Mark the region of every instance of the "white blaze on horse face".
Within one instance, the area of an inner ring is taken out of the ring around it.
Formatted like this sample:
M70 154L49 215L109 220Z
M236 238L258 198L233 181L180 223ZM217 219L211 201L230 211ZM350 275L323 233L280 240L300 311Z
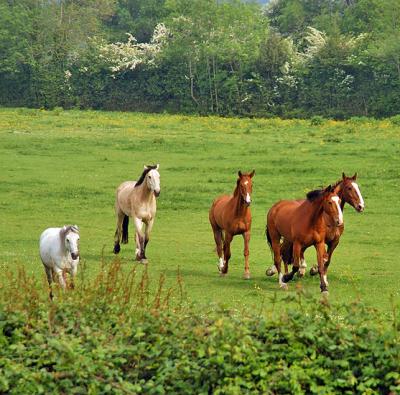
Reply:
M339 197L337 196L332 196L332 202L333 200L336 204L338 212L338 225L342 225L343 223L343 215L339 202Z
M249 193L247 193L246 196L245 200L247 204L250 204L251 202L251 197Z
M359 198L359 205L361 209L361 211L364 210L365 204L359 188L357 183L356 182L352 182L352 184Z
M150 171L147 176L147 184L150 190L151 190L157 193L160 193L160 175L156 168Z

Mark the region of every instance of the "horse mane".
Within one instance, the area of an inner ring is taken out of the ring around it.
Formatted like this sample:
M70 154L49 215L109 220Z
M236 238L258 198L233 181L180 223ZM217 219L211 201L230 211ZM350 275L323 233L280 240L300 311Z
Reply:
M63 240L64 240L66 236L69 232L73 232L79 234L79 229L77 225L66 225L62 227L60 231L60 239Z
M314 201L323 195L324 191L324 189L316 189L318 190L313 190L307 193L306 197L308 201L312 202Z
M323 195L325 191L329 188L329 190L333 191L342 181L343 180L339 180L335 183L330 185L326 188L324 188L313 190L307 193L306 197L308 201L312 202L314 201Z
M137 181L134 187L137 187L141 185L145 179L146 175L152 170L156 169L157 167L157 165L147 165L140 177Z

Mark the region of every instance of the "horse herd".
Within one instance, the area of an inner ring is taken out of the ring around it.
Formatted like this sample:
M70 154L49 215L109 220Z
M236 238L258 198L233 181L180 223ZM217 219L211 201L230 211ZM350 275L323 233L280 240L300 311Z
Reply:
M292 200L282 200L274 204L268 212L265 231L268 244L273 253L274 265L265 271L268 276L278 273L279 286L285 289L296 273L302 277L305 273L306 265L303 254L307 248L314 245L317 253L317 264L310 269L310 275L320 274L320 290L326 294L328 287L327 273L333 252L337 246L344 229L343 209L346 202L360 212L364 211L364 201L357 183L357 173L350 178L343 173L339 181L323 189L313 190L307 194L306 199ZM146 166L138 181L126 181L117 188L115 204L117 223L114 239L114 254L120 253L120 243L124 244L128 243L128 232L129 218L133 219L135 227L136 251L136 260L142 263L147 263L146 250L156 213L156 199L160 194L159 164ZM224 195L215 199L209 211L209 219L214 236L218 258L218 270L222 276L228 273L229 260L231 256L230 245L234 236L241 234L244 240L244 279L250 279L249 260L249 244L252 218L250 209L252 189L252 179L255 174L254 170L250 173L239 172L233 195ZM51 287L57 277L62 288L66 288L66 272L72 276L71 287L76 274L80 257L79 250L79 229L77 225L67 225L61 228L47 228L40 237L40 256L45 269L50 290L50 298L53 297ZM285 266L285 275L281 270L282 260ZM289 273L288 265L292 265L292 269Z

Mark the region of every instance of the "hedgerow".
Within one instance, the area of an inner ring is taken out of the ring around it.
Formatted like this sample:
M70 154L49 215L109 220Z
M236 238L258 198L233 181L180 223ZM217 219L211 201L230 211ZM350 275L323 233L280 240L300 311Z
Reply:
M280 308L280 313L259 313L226 309L220 306L200 307L186 303L179 277L175 289L165 289L162 277L156 292L149 291L147 273L137 280L133 271L127 275L123 273L120 265L116 263L109 268L103 268L97 278L92 281L82 279L75 290L57 294L53 302L44 299L45 290L21 271L10 281L1 285L0 326L0 393L23 394L50 393L87 394L175 394L233 394L254 393L277 394L376 394L397 394L400 390L398 323L394 312L390 320L356 302L342 306L335 306L313 300L304 301L305 296L299 294L297 308Z

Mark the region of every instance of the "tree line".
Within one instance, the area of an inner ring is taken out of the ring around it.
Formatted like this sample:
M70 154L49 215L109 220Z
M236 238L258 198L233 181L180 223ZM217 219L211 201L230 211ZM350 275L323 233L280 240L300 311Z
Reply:
M356 116L386 117L400 113L400 2L396 0L274 0L266 5L236 0L11 0L0 0L0 105L11 106L82 108L117 110L152 111L248 116L308 117L315 115L340 119Z

